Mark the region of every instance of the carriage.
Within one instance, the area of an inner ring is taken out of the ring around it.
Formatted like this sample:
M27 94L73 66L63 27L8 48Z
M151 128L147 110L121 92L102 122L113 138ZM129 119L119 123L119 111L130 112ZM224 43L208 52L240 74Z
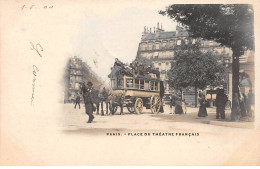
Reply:
M150 109L152 113L156 114L159 112L162 102L160 96L160 90L163 86L162 80L161 82L159 76L160 75L158 70L155 70L150 67L144 67L143 65L136 63L129 66L124 64L117 59L113 67L111 68L111 72L108 77L110 78L113 99L112 107L111 107L113 114L117 111L118 107L121 107L121 112L124 106L130 113L134 113L141 114L144 108Z

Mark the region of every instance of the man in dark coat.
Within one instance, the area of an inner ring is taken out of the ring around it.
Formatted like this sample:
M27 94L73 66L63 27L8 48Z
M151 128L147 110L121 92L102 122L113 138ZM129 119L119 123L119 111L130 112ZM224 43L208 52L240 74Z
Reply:
M94 110L95 112L95 108L93 104L94 99L93 96L93 91L92 84L93 86L92 82L88 82L87 84L87 88L83 83L83 85L81 89L82 91L85 104L85 109L86 113L89 117L88 123L91 123L92 122L94 118L93 113Z
M74 108L76 109L77 103L79 106L79 110L80 108L80 97L79 93L77 93L76 100Z
M219 118L220 115L222 119L225 119L225 109L226 103L228 100L228 98L226 94L224 94L224 89L219 89L219 92L217 93L216 100L216 119L220 119Z
M164 87L164 85L162 81L160 81L160 95L161 103L160 112L163 113L164 113L163 104L162 100L165 92Z

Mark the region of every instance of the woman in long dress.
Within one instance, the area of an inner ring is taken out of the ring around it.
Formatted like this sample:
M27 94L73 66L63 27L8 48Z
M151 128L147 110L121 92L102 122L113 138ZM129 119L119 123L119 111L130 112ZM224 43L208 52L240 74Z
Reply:
M198 115L200 117L204 117L208 116L206 108L206 101L205 96L204 94L200 100L200 105Z
M182 114L183 112L182 106L181 103L181 97L180 96L176 96L175 105L175 114Z

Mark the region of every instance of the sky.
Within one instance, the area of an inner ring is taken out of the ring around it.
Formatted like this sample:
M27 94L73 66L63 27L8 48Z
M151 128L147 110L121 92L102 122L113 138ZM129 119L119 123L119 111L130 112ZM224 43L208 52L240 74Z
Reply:
M72 51L72 55L81 57L92 69L99 76L108 84L109 81L107 77L116 58L125 63L131 63L135 59L143 31L145 26L151 27L153 32L153 27L157 27L157 22L162 23L162 27L167 31L174 31L176 28L176 23L166 16L159 15L158 10L163 10L170 3L163 3L159 5L154 4L150 6L138 6L138 4L130 5L129 4L119 9L113 9L113 5L111 6L111 10L106 12L106 11L99 8L96 8L100 10L94 10L95 8L85 10L83 15L77 24L77 30L71 38ZM109 8L106 8L107 11Z

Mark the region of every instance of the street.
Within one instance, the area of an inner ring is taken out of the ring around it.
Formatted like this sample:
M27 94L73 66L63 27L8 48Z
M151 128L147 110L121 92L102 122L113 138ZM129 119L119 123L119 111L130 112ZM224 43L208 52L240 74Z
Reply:
M96 115L93 123L87 123L88 117L84 112L84 107L74 109L74 105L70 104L66 104L64 109L63 128L64 135L85 137L89 135L94 140L104 140L104 143L99 142L100 146L104 148L105 153L111 153L111 151L125 152L125 156L135 156L139 153L142 153L138 162L130 158L126 160L124 157L116 153L112 155L116 158L104 160L105 164L113 164L121 165L125 164L134 165L144 165L146 164L157 165L162 163L166 165L259 165L260 162L258 158L260 154L258 150L260 146L259 140L260 136L259 130L254 129L254 123L249 121L239 122L229 122L230 110L226 110L226 120L215 120L215 108L207 108L208 113L208 117L204 118L197 117L198 108L193 108L187 107L187 114L178 115L176 114L169 114L170 111L168 106L164 107L165 112L157 115L152 114L149 110L145 110L142 115L129 114L124 107L124 115L119 115L118 111L115 115L104 116ZM151 155L155 157L153 160L145 158ZM166 133L174 133L174 136L167 136ZM150 136L144 135L150 132ZM105 146L107 142L110 146ZM156 155L154 152L161 153ZM132 142L138 144L129 144ZM174 147L169 147L170 144Z
M219 126L226 126L242 128L254 128L254 122L244 122L234 123L230 122L230 109L226 109L226 119L216 119L216 108L207 108L208 113L208 117L198 117L197 114L199 108L187 107L188 111L187 114L170 114L170 108L168 105L164 106L164 113L154 114L151 113L150 109L144 109L141 115L134 114L130 114L124 106L124 115L119 115L119 110L113 115L106 115L106 110L104 116L99 115L96 115L96 111L94 114L95 118L91 124L87 123L88 117L85 113L85 109L84 104L81 104L81 109L78 108L74 109L74 104L65 104L64 121L64 125L63 123L64 130L68 131L72 130L73 131L95 130L92 132L95 133L104 130L109 131L113 131L116 129L117 131L130 130L146 130L150 131L157 130L167 130L176 129L176 125L177 126L181 125L181 129L191 128L188 126L209 126L206 124L213 124ZM174 113L174 106L173 111ZM230 123L230 125L227 124Z
M84 107L82 104L80 109L74 109L74 104L60 104L56 106L58 114L50 110L54 107L47 108L42 114L17 114L13 113L9 114L10 119L16 119L12 122L4 123L8 128L16 131L16 137L5 132L1 136L4 145L1 150L2 154L5 158L1 159L2 164L9 165L62 165L147 165L254 165L260 165L259 159L260 153L260 134L259 129L254 129L254 122L233 122L218 120L215 119L215 108L207 108L209 117L203 118L197 117L198 108L193 108L187 107L188 111L186 115L176 115L169 114L169 108L165 107L165 113L156 115L151 114L149 110L140 115L130 114L124 109L125 115L121 115L105 116L95 115L94 123L87 123L88 117L84 112ZM230 110L227 110L227 117L229 117ZM166 135L166 133L172 133L175 135ZM18 121L22 125L17 125ZM18 120L23 118L27 120ZM146 132L151 135L145 135ZM20 126L23 126L22 131Z

